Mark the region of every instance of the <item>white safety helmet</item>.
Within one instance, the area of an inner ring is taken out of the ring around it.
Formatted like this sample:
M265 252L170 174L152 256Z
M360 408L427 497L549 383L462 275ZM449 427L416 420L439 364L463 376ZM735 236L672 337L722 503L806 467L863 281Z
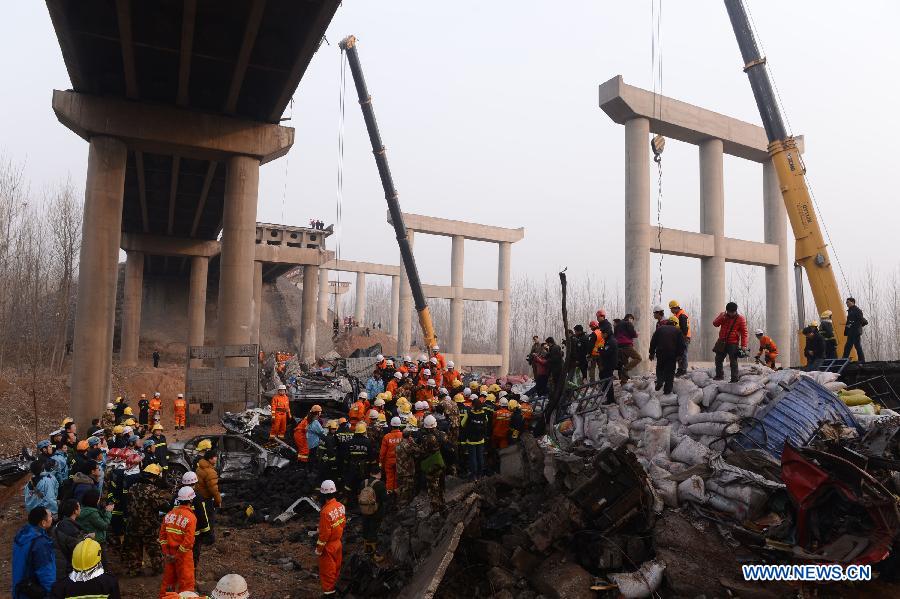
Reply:
M665 312L665 308L660 304L655 304L652 309L654 313L659 312Z
M440 349L440 348L438 344L435 344L432 348L433 351L439 351Z
M358 399L368 399L368 393L365 391L361 391L358 395Z
M756 329L755 334L758 335L763 335L764 333L765 332L761 329Z
M287 389L286 385L282 384L281 384L276 388L280 391L282 391Z
M402 372L398 371L396 371L393 375L396 379L400 380L404 377L403 376Z
M114 404L110 402L106 404L106 408L107 410L111 410L114 409Z
M196 496L194 489L189 486L184 486L179 489L177 496L177 500L180 502L187 501L192 501Z
M188 471L183 474L181 478L181 484L185 486L192 485L197 483L199 479L196 473L192 471Z
M378 410L372 409L368 412L368 417L371 419L377 419L379 414Z
M447 364L448 368L452 368L451 369L455 367L455 363L451 360L452 361L448 361Z
M465 387L463 391L464 398L465 397L470 397L472 392L470 388L469 387Z
M429 407L427 402L419 400L421 401L415 401L414 408L416 410L425 410Z
M241 575L235 574L227 574L220 579L209 597L212 599L249 599L250 595L246 581Z
M441 387L440 389L439 387L439 395L449 395L448 391L445 387Z
M379 354L374 358L380 362L383 360L384 360L384 356L383 356L380 354Z
M394 361L389 359L387 360L386 361L386 366L394 367Z
M499 400L499 405L502 407L508 407L508 400L504 397Z
M160 397L160 392L154 392L154 397Z
M412 361L412 359L410 355L406 355L405 357L404 355L404 362L411 363Z
M428 429L432 429L437 427L437 422L434 416L429 414L424 419L424 428Z
M184 395L182 393L178 393L180 394L177 394L177 398L182 399L184 398Z
M436 357L431 357L429 361L432 364L438 365L438 361Z
M507 396L508 394L506 391L502 390L501 390L498 395L499 398L503 398Z
M336 487L335 483L331 480L324 480L321 484L319 491L323 494L332 494L336 493Z
M430 387L435 387L436 385L436 383L434 379L429 378L427 381L427 386Z
M397 427L402 426L402 422L400 418L396 416L395 416L390 420L390 425L393 427Z
M129 434L133 433L133 428L130 426L125 426L123 429L123 434Z
M420 354L418 358L418 361L421 362L425 362L429 359L428 358L425 354Z
M380 398L377 398L374 403L375 406L378 407L382 407L386 404L385 403L384 399Z
M423 370L423 374L426 376L431 376L431 372L430 369L426 368L424 369Z

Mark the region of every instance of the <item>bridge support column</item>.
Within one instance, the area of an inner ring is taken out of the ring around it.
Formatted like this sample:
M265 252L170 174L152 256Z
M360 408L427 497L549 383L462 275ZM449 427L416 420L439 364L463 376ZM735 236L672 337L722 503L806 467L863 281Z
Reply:
M396 339L398 337L399 325L398 319L399 315L400 293L400 276L393 275L395 276L391 276L391 310L390 335Z
M499 248L498 273L498 288L502 293L502 300L498 302L497 321L497 329L498 352L501 357L501 364L498 372L499 376L505 376L509 373L510 361L510 298L511 264L511 242L501 242L497 244Z
M252 302L255 254L257 201L260 163L258 159L246 156L233 156L228 158L225 187L218 307L218 345L241 345L251 343L250 327ZM246 366L246 358L230 358L225 361L227 366Z
M765 267L766 299L766 323L767 333L775 342L779 349L779 362L784 366L792 365L791 344L792 338L795 334L792 330L789 307L790 303L789 291L790 269L787 251L787 216L777 174L771 160L764 162L763 171L764 195L764 239L766 243L774 244L779 247L779 265Z
M309 364L314 363L316 358L317 308L319 276L319 267L314 265L303 265L303 284L301 314L301 331L300 362Z
M251 343L259 344L260 336L261 313L262 303L262 268L263 264L260 262L254 262L253 289L253 298L251 328Z
M450 327L448 338L449 343L448 352L454 355L460 355L462 351L464 308L463 290L464 286L464 249L465 238L461 235L454 235L452 239L451 252L451 279L450 284L452 288L453 296L450 301Z
M635 350L642 356L647 354L649 338L654 330L651 321L649 276L650 270L650 191L649 168L649 120L645 118L635 118L625 122L625 311L634 314L636 328L640 335L634 342ZM646 371L646 359L635 370Z
M329 278L328 270L320 267L318 275L318 299L317 304L318 320L328 322L329 300Z
M356 283L354 315L354 319L361 327L365 327L366 284L366 274L363 272L356 272Z
M204 256L194 256L191 260L191 268L189 286L188 317L188 346L205 346L206 307L207 299L207 282L209 258ZM202 360L193 360L190 366L199 368L202 364Z
M397 338L398 340L397 351L397 355L404 355L409 353L412 340L412 314L414 307L411 289L405 268L401 259L398 319L399 326ZM410 247L412 251L414 244L414 230L407 228L407 234Z
M138 362L143 284L144 254L136 251L128 251L126 257L121 333L120 360L122 366L136 366Z
M90 140L83 215L83 238L79 261L79 289L74 332L74 352L71 381L71 415L82 429L86 429L92 419L100 416L111 395L110 383L118 262L127 151L125 144L117 139L95 135Z
M701 355L708 360L718 336L718 330L711 324L716 316L725 309L726 296L725 239L725 211L723 166L723 142L718 139L709 139L699 144L700 188L700 231L714 237L714 256L701 259Z

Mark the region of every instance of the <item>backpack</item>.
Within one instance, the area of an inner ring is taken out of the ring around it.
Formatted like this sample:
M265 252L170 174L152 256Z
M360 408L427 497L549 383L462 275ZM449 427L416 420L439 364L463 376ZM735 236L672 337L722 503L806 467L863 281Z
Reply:
M372 485L374 481L370 479L365 481L364 486L361 490L358 497L358 501L361 513L364 515L371 515L376 513L379 508L374 488Z

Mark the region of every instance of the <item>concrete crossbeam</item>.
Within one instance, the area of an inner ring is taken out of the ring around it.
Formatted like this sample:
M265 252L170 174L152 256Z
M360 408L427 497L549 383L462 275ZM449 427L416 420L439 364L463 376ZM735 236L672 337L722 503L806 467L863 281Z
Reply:
M492 226L469 222L408 213L403 213L403 217L406 227L420 233L452 237L461 236L466 239L488 242L518 242L524 237L524 227L516 229ZM387 223L392 224L389 212Z
M423 284L423 288L426 298L433 299L461 299L467 301L476 301L499 302L504 300L504 294L503 290L476 288L464 288L460 289L450 286L446 286Z
M332 259L320 266L323 269L334 271L361 273L386 276L400 276L401 267L399 266L353 261Z
M650 252L694 258L706 258L716 256L714 235L667 228L662 228L661 235L661 242L662 252L656 238L658 228L648 225L652 240ZM775 266L779 264L779 247L773 244L730 238L725 238L725 261L729 262L757 266Z
M492 367L502 367L504 359L502 355L498 354L451 354L449 353L444 356L449 360L453 360L456 367L469 367L473 366Z
M217 241L207 241L198 239L171 237L134 233L123 233L121 241L121 248L127 252L138 252L148 255L178 257L204 257L208 258L218 255L221 251L221 244Z
M208 160L224 160L233 155L250 156L263 164L286 154L294 142L294 132L292 128L155 104L132 102L110 97L93 96L70 91L54 90L52 104L54 112L61 123L86 140L97 135L109 136L122 140L132 149L165 154L176 153L180 156Z
M255 249L255 261L268 264L309 265L319 266L333 259L334 255L333 251L310 248L297 248L286 246L279 246L256 244Z

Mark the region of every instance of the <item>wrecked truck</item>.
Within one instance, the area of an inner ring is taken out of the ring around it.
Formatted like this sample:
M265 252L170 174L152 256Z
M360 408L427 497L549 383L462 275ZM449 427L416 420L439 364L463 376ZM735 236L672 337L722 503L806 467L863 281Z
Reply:
M256 478L271 469L285 468L291 461L242 435L231 433L224 434L201 435L182 442L169 442L168 464L171 477L179 479L185 472L192 471L203 454L195 449L201 440L207 439L211 442L213 450L217 451L218 457L216 467L220 480L224 482L250 480Z

